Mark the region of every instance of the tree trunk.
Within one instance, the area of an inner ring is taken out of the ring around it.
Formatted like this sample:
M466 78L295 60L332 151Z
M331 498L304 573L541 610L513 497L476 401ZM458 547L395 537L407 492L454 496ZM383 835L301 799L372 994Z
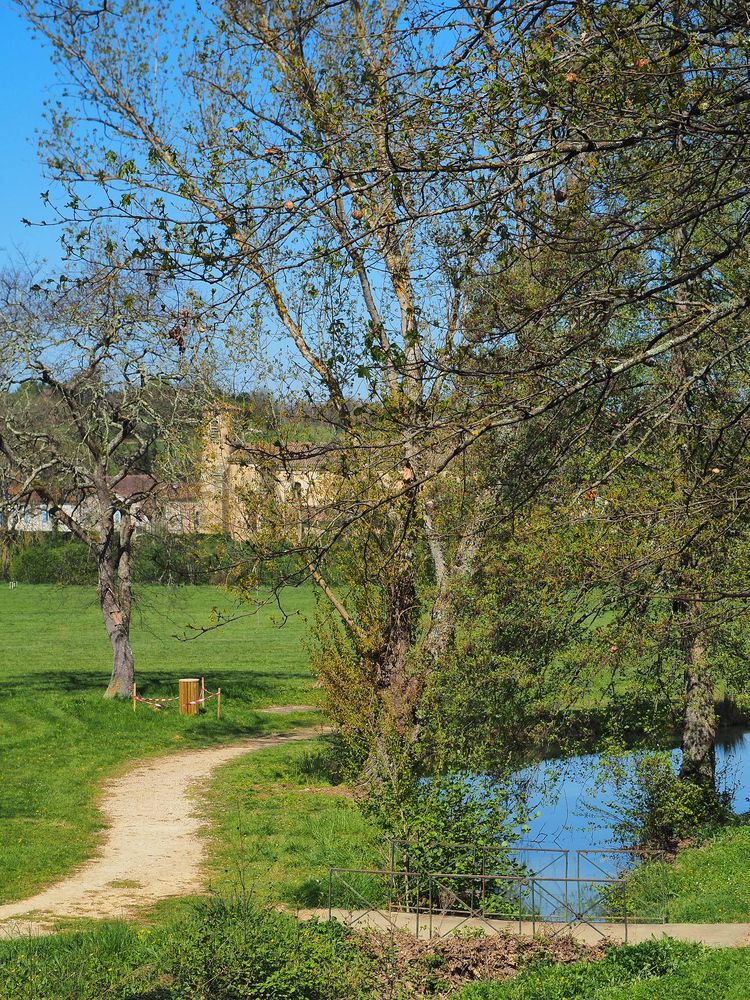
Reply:
M113 651L113 666L110 681L104 696L108 698L119 697L131 697L134 678L134 660L128 636L123 630L115 625L111 628L105 613L105 622Z
M408 739L415 723L418 694L414 682L416 678L409 677L409 655L412 649L415 624L416 596L412 565L403 563L389 585L388 620L384 645L376 655L376 682L381 700L391 721L400 737Z
M103 617L113 653L113 666L110 681L105 693L105 697L131 697L134 678L134 659L129 639L129 634L131 615L131 584L127 554L119 553L117 573L114 567L114 558L109 548L100 557L98 594Z
M685 711L682 735L682 762L679 777L715 791L716 773L715 738L716 733L715 690L713 678L705 657L705 649L702 637L693 628L683 634Z
M10 580L10 566L12 546L10 532L3 531L0 537L0 578L6 582Z

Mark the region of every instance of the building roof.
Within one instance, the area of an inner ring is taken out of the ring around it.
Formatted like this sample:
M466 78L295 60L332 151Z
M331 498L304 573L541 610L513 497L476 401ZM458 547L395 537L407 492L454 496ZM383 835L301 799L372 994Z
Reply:
M140 474L129 474L112 483L112 488L116 495L124 500L131 500L154 495L165 487L150 474L142 473Z

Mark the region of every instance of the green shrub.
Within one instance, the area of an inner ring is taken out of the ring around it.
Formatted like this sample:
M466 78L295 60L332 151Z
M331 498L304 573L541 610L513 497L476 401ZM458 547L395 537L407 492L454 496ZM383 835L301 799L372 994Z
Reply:
M617 842L636 847L673 851L678 843L708 825L725 823L731 814L729 795L679 778L675 773L671 756L668 752L650 751L631 758L616 758L602 757L601 766L604 779L614 781L615 798L606 804L606 810L617 818L613 830Z
M52 532L35 536L26 546L16 550L11 557L10 568L10 578L22 583L37 584L51 583L56 584L87 585L96 583L97 573L95 557L86 545L68 534Z
M174 942L177 950L169 970L173 978L173 996L190 1000L340 1000L370 996L366 983L371 973L371 963L350 939L345 928L336 923L301 922L290 916L272 910L261 910L246 902L216 900L201 906L198 920Z
M427 904L426 893L437 893L444 907L460 909L471 901L471 906L484 906L488 912L505 912L511 897L517 898L516 887L509 891L507 882L481 878L481 873L500 876L521 874L522 870L510 857L507 849L523 829L511 808L509 791L497 778L450 771L418 779L390 816L384 813L381 802L367 804L385 831L397 841L393 862L395 869L415 873L442 875L439 879L428 880L411 877L395 880L393 888L402 904L413 904L418 899Z
M220 563L220 542L215 536L181 535L155 532L142 535L135 540L133 562L133 577L136 582L151 583L196 585L214 582L214 576Z
M232 581L232 567L242 554L238 545L218 535L174 535L154 531L138 536L133 545L132 573L134 582L182 585L221 584ZM96 559L85 544L67 533L49 532L28 536L26 545L15 550L10 559L10 578L22 583L82 585L95 584L97 579Z
M279 574L288 573L291 568L279 565L274 569L253 567L252 554L247 545L220 534L172 534L161 531L154 531L138 536L135 541L133 559L133 577L136 582L178 585L200 585L204 584L231 585L250 589L273 581Z
M477 872L476 859L472 847L482 848L487 861L487 871L494 871L497 866L503 867L503 844L516 839L519 831L514 817L509 811L507 790L495 779L455 772L449 772L425 778L418 782L413 794L403 805L399 828L400 839L412 842L410 864L414 870L428 872ZM456 845L470 845L468 850L457 850Z

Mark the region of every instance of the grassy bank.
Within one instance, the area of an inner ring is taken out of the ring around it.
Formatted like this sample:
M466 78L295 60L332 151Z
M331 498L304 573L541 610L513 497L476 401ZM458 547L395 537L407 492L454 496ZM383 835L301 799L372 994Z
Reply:
M361 868L382 867L387 861L389 848L340 785L340 777L331 768L334 759L324 739L265 750L220 768L205 797L211 832L209 863L212 887L223 894L249 893L257 900L272 902L280 901L293 908L318 907L327 904L327 874L329 866Z
M664 871L658 865L645 865L637 869L630 878L628 896L634 907L650 903L661 898L663 877L665 878L668 901L668 919L672 922L742 922L750 920L750 823L745 821L724 828L711 835L704 845L683 849Z
M542 966L505 982L470 986L455 995L455 1000L715 1000L745 1000L750 994L750 948L706 950L702 946L656 941L635 946L612 949L601 962L575 964L567 966Z
M274 703L310 703L316 697L302 644L305 617L312 611L313 594L305 588L288 592L283 603L290 616L280 629L281 615L270 608L190 642L178 641L186 626L208 624L214 607L232 609L232 597L215 588L139 588L133 635L140 691L149 694L176 694L179 676L204 674L210 687L222 685L223 699L221 721L210 711L198 718L181 718L174 709L156 713L141 705L134 716L129 703L104 701L102 694L111 668L108 644L91 589L20 586L14 589L0 588L0 772L4 778L0 806L0 871L0 901L22 898L93 854L100 822L94 798L101 781L132 760L164 751L234 740L253 733L282 729L300 722L302 717L258 714L257 708Z

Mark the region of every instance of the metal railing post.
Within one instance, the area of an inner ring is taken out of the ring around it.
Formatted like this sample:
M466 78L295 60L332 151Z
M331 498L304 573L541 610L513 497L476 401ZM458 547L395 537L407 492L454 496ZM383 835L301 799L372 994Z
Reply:
M519 931L519 935L522 931L522 887L523 883L520 877L517 882L518 890L518 911Z

